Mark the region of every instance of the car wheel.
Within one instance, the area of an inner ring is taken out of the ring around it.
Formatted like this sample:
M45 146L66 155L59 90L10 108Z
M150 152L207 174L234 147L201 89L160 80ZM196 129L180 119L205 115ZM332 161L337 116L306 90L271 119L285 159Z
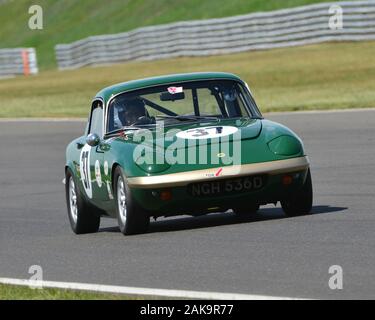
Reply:
M77 185L76 185L74 177L70 169L68 169L66 173L66 182L65 186L66 192L66 199L69 219L71 227L74 233L79 234L93 233L99 231L100 221L100 214L98 210L94 207L88 203L83 198Z
M311 212L313 201L313 192L311 174L309 169L308 171L306 180L301 190L295 194L291 198L284 200L282 200L281 203L284 213L288 216L295 216L307 214Z
M120 230L124 235L129 235L138 234L146 232L149 224L150 218L135 201L132 196L131 191L127 183L127 181L120 167L116 167L114 175L115 187L115 194L118 222Z
M259 204L250 204L246 207L242 208L233 208L233 211L237 216L242 217L243 217L256 214L258 211L260 207Z

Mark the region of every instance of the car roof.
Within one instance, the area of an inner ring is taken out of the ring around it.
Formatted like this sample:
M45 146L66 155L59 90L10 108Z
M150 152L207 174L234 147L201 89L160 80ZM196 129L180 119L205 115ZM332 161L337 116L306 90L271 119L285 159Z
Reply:
M127 91L141 89L147 87L166 84L170 83L190 81L204 80L223 79L242 81L239 77L235 75L230 73L218 72L201 72L197 73L192 73L174 74L154 77L130 81L116 84L105 88L100 91L96 94L96 98L101 98L106 102L114 95Z

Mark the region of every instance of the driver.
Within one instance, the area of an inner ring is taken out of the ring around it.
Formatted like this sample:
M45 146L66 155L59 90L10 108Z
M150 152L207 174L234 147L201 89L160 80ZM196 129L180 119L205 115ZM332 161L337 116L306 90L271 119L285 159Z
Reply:
M139 98L132 98L134 99L124 101L124 106L119 110L118 111L118 118L122 125L123 126L129 126L133 125L138 122L142 119L148 118L148 114L143 100Z

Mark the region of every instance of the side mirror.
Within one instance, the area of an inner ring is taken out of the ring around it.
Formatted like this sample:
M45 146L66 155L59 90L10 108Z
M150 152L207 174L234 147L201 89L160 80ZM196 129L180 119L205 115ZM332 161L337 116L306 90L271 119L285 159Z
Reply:
M99 145L100 141L100 139L98 135L94 133L92 133L88 135L86 139L86 142L89 146L94 147Z

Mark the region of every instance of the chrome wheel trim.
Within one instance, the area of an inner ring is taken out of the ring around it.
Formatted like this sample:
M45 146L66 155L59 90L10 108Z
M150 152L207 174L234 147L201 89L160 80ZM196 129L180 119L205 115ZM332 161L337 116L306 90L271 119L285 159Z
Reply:
M77 195L76 193L75 184L73 178L74 177L70 177L69 182L69 195L70 213L72 218L75 224L76 222L77 224L78 216Z
M124 226L125 226L127 218L126 197L125 188L125 185L122 177L120 176L118 177L117 186L117 199L119 215L121 222Z

